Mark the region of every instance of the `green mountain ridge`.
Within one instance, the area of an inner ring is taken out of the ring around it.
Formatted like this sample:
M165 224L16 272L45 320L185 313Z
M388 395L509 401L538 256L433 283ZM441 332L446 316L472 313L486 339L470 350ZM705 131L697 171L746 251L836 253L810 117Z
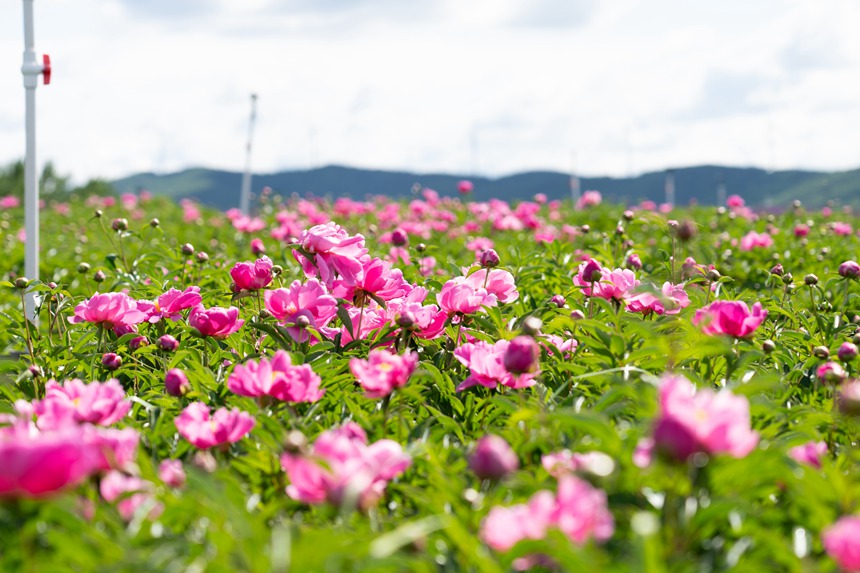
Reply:
M530 199L537 193L544 193L550 200L570 197L570 175L552 171L531 171L495 178L446 174L428 174L362 169L340 166L327 166L315 169L253 174L252 186L255 193L267 186L280 195L364 198L375 195L403 198L413 196L418 188L431 188L443 195L457 195L457 182L466 178L474 183L473 198L477 200L496 198L512 201ZM822 207L830 201L843 205L860 205L860 169L840 172L824 172L797 170L770 172L762 169L706 165L673 169L677 205L717 203L717 181L723 181L728 195L739 194L751 206L777 209L787 207L797 198L810 207ZM143 189L178 199L191 198L220 209L238 207L242 173L202 168L191 168L180 172L164 174L140 173L111 182L118 192L136 192ZM665 170L628 178L584 177L580 183L581 190L596 189L603 194L604 200L634 204L646 199L658 203L664 201Z

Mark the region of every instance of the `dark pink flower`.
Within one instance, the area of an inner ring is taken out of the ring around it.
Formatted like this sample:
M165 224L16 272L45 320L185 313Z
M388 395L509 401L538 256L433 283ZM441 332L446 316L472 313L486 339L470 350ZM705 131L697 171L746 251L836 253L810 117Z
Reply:
M236 286L240 290L246 290L250 291L264 288L272 282L273 278L272 270L273 264L269 257L265 256L253 262L237 262L229 272Z
M210 408L202 402L194 402L185 408L175 420L175 424L180 434L194 446L202 449L234 443L240 440L254 428L256 421L253 417L237 408L230 410L223 408L216 410L210 417Z
M368 258L362 234L351 236L337 224L329 222L311 228L302 232L297 239L305 254L293 250L293 255L300 264L308 277L317 277L330 289L338 275L348 284L355 284L361 277L363 264Z
M69 318L69 322L73 323L88 322L112 329L118 326L132 326L140 323L147 319L146 314L138 309L136 302L124 293L107 293L101 294L97 292L88 300L77 305L75 309L75 315Z
M210 336L217 339L223 339L236 332L243 326L245 321L238 318L239 314L238 308L232 306L228 308L216 307L205 309L203 305L199 305L191 309L188 321L190 326L196 329L203 336Z
M167 371L165 375L165 389L168 394L175 397L179 397L185 395L191 388L189 381L183 370L176 368L174 368Z
M147 313L149 322L155 323L165 318L176 321L181 319L181 311L187 309L192 308L200 304L202 300L198 286L191 286L182 291L175 289L171 289L160 296L151 304L141 300L138 304L146 304L151 305Z
M506 370L514 374L520 374L536 371L539 363L540 353L540 348L533 338L530 336L521 335L514 338L509 343L503 357L503 364Z
M236 365L228 379L228 389L235 394L252 397L270 396L278 400L289 402L317 402L326 391L319 389L321 379L308 364L293 365L289 353L278 349L271 360L262 357L257 361L250 360Z
M639 312L647 315L652 312L658 315L669 314L679 314L682 308L686 308L690 304L690 300L684 289L684 285L674 285L669 282L665 282L662 287L660 295L657 295L650 292L642 292L634 294L628 298L628 302L627 310L634 312Z
M710 335L726 335L741 338L750 336L764 321L768 313L757 301L753 306L751 311L743 301L714 301L709 306L697 310L692 321L695 325L701 324L704 333Z
M152 483L135 476L129 476L117 471L111 471L102 478L99 485L99 489L102 496L106 501L111 502L118 500L117 509L122 517L127 521L131 520L138 508L153 500L152 490L154 489ZM163 508L153 502L149 517L154 518L160 514Z
M355 358L350 359L349 366L350 370L364 390L367 397L375 399L390 395L395 389L404 387L418 364L418 354L408 351L403 356L392 353L385 349L379 348L370 351L367 360Z

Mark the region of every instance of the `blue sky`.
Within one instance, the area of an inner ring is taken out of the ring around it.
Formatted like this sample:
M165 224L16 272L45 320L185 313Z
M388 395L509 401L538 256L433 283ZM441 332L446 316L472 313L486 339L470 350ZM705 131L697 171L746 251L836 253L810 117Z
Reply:
M620 176L657 169L705 163L785 168L846 169L860 166L860 4L851 0L788 1L586 0L430 0L418 2L380 0L35 0L37 51L50 53L55 64L53 85L39 88L39 160L49 160L79 181L92 177L117 177L140 171L168 172L193 165L242 170L251 92L259 94L253 165L256 171L304 168L334 163L373 168L500 175L528 169L551 169ZM20 0L0 2L0 164L23 155L22 12Z

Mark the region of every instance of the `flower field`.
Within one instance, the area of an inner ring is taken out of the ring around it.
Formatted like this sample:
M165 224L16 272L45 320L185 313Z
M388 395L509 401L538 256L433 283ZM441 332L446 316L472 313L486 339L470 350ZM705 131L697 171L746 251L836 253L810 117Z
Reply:
M860 484L858 476L860 273L856 220L848 208L809 212L799 203L781 213L756 213L735 195L721 208L657 209L654 204L610 205L588 191L578 205L537 197L517 204L471 201L465 182L457 199L417 188L411 202L286 199L265 191L255 218L147 195L52 200L42 208L42 281L28 281L23 274L22 209L12 197L0 200L0 238L4 243L0 377L0 570L5 571L564 571L860 571ZM27 293L37 294L38 324L23 319Z

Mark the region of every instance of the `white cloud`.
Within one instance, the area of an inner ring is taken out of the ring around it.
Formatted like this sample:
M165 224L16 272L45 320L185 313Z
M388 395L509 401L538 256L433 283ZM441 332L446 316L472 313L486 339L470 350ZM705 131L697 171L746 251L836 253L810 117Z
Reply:
M167 171L195 165L242 170L251 91L260 94L253 164L259 172L332 163L378 168L467 172L475 159L482 174L503 174L525 169L568 169L575 150L579 169L589 174L625 175L631 166L637 171L701 163L830 169L855 167L860 162L854 141L860 128L860 84L855 71L860 63L860 38L853 29L860 18L860 6L853 1L801 2L727 0L716 4L675 0L562 1L490 0L407 3L391 0L263 0L231 1L35 0L37 49L51 53L56 66L53 85L39 88L39 154L79 180L95 176L115 177L142 170ZM23 92L19 70L22 46L20 1L0 3L0 163L14 160L23 154ZM477 159L471 153L471 139L477 140Z

